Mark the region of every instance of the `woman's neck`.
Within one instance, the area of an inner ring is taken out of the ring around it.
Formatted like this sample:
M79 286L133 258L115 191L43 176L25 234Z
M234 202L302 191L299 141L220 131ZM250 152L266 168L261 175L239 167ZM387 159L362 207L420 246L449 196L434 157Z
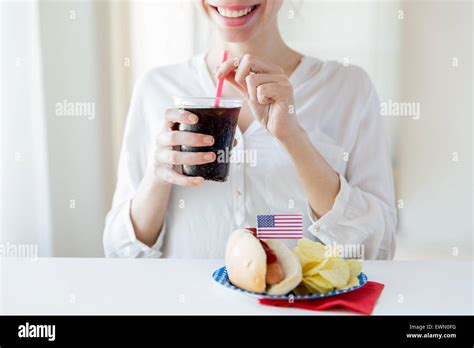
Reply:
M215 67L217 67L221 62L223 50L228 50L230 57L239 57L245 54L251 54L259 57L267 61L283 68L288 75L295 69L302 57L302 55L288 47L283 40L278 29L276 21L268 26L267 30L260 32L259 34L244 42L237 43L218 40L210 49L206 57L206 62L211 71Z

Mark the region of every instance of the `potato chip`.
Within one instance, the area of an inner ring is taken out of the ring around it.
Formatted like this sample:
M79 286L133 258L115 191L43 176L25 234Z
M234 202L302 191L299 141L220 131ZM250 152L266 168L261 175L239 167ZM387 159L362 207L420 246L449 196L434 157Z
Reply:
M355 259L349 259L345 261L348 264L350 272L350 276L352 277L356 277L361 273L362 269L362 264L359 260Z
M347 289L359 285L358 275L362 272L362 264L359 260L355 259L344 260L327 254L327 248L322 244L302 237L298 242L297 247L293 250L299 259L303 273L303 282L294 290L296 294L307 294L307 292L319 294L329 292L335 289Z
M295 247L294 251L298 258L303 269L303 272L307 265L308 265L315 262L319 262L322 260L315 260L308 257L301 253L301 251L297 248L299 247ZM311 265L310 268L312 267Z
M303 278L303 282L305 286L306 286L311 293L326 293L334 290L334 286L328 281L322 277L318 273L318 275L306 277Z
M357 276L351 276L347 285L346 286L337 288L338 290L342 290L350 288L354 286L358 286L360 284L359 280Z
M349 267L345 260L337 258L330 258L326 263L324 267L319 271L319 275L320 275L325 279L330 282L333 286L337 288L346 286L349 280L350 274Z
M320 262L313 262L308 264L304 267L303 268L303 276L310 276L317 275L319 272L326 264L329 259L325 259Z
M321 261L327 258L326 251L327 253L326 247L320 243L312 241L306 238L302 238L297 242L297 247L301 254L307 258L313 261Z

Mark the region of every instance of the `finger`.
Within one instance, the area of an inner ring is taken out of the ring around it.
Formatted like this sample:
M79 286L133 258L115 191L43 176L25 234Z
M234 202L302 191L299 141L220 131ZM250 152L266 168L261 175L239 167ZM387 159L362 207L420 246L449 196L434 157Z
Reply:
M165 110L165 116L166 124L167 128L171 129L175 123L191 124L195 124L199 121L198 116L190 112L183 109L172 108Z
M224 78L229 74L237 69L239 65L240 60L238 57L234 57L236 58L226 60L226 61L221 64L217 69L215 73L215 77L218 79Z
M177 165L198 165L202 164L211 163L216 160L216 154L212 152L186 152L176 151L168 149L161 149L155 153L156 160L160 163L164 164Z
M284 84L289 83L287 75L281 74L254 74L252 73L247 76L245 80L246 82L246 86L249 97L251 101L257 101L257 87L264 84L271 83L280 83Z
M159 178L173 184L181 186L196 186L203 183L204 179L201 177L189 177L184 175L177 172L171 168L166 166L160 166L160 168L154 172Z
M271 83L267 83L269 84L264 84L257 87L257 99L259 103L264 105L272 103L274 101L289 101L291 93L291 84Z
M255 73L276 74L282 74L285 72L279 66L266 62L259 58L253 55L247 54L243 56L235 74L235 80L245 88L245 79L251 72Z
M232 71L238 69L236 70L248 71L247 74L251 71L255 73L268 73L279 74L284 73L282 68L274 64L266 62L260 58L254 55L246 54L241 57L228 60L220 65L216 73L216 78L224 77Z
M203 134L184 131L169 131L167 132L162 132L157 136L156 141L158 146L175 146L179 145L192 146L202 147L203 146L209 146L213 145L215 141L213 137L209 135Z

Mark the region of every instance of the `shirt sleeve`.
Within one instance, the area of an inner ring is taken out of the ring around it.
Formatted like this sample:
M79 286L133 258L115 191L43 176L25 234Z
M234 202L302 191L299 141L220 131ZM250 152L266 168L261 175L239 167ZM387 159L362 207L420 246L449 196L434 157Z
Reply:
M355 143L349 155L346 176L339 174L340 184L340 189L331 210L317 220L308 202L308 213L311 223L308 231L326 245L349 245L363 251L363 257L367 259L393 259L395 247L395 241L394 237L397 221L394 193L391 161L381 119L379 98L370 82L370 90L365 104L360 113L360 120Z
M153 247L149 247L137 239L130 216L130 207L132 199L144 175L148 163L149 151L152 145L150 127L146 119L143 103L144 83L141 79L135 86L124 132L123 142L119 158L117 183L111 208L106 218L103 238L105 257L162 257L161 249L167 226L163 226L158 239Z

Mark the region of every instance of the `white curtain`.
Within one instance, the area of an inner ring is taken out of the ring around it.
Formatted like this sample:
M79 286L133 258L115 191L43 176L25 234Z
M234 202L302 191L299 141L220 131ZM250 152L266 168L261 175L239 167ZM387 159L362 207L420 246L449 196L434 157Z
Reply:
M5 247L10 246L17 248L23 245L36 245L40 256L50 256L52 252L52 232L49 187L48 160L46 140L46 119L44 110L41 68L41 54L39 37L38 4L36 0L32 2L1 3L1 37L2 51L1 106L1 210L0 221L1 241Z
M124 65L124 57L131 55L126 46L128 29L121 8L116 8L112 2L23 1L23 2L1 2L2 14L2 111L1 230L3 243L37 244L40 256L103 256L102 237L105 216L110 204L115 182L116 149L121 139L120 126L125 118L129 95L129 68ZM56 112L57 105L67 103L85 103L94 109L93 115L61 115Z

